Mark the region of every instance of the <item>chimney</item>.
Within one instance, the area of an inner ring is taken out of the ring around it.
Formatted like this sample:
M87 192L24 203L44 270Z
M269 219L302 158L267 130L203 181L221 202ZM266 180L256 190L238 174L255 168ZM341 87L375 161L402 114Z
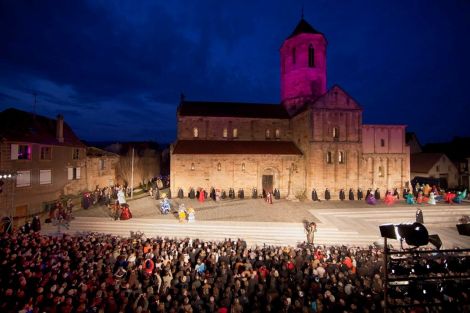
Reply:
M64 142L63 131L63 124L64 120L63 116L59 114L58 116L57 114L56 131L56 138L59 143L63 143Z

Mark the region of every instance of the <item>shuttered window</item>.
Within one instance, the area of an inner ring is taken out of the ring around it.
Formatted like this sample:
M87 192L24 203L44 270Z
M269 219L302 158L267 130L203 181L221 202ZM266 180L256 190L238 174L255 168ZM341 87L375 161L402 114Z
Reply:
M52 182L52 178L51 171L50 169L48 170L40 170L40 177L39 181L40 185L51 184Z
M25 171L19 171L17 172L16 187L24 187L31 186L31 171L29 170Z

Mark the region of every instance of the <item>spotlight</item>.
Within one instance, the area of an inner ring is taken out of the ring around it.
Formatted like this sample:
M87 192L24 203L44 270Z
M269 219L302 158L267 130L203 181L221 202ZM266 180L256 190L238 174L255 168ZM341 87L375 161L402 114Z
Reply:
M456 226L459 234L461 235L470 236L470 223L466 223L464 224L457 224Z
M437 234L432 234L434 235L429 235L429 242L436 247L437 250L441 250L440 249L442 245L442 242L440 238Z
M420 246L427 245L429 241L429 235L427 230L423 224L419 223L411 223L407 224L400 224L396 225L392 224L384 224L379 226L380 232L382 237L386 238L395 239L401 239L405 241L409 246Z
M381 237L386 238L393 239L397 239L397 235L395 229L395 225L391 224L384 224L379 226Z

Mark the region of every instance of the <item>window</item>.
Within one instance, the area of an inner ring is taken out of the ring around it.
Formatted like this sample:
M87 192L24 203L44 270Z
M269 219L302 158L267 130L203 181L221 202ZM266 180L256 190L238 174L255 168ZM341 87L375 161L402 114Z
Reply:
M296 50L295 46L292 50L292 63L295 64L296 64Z
M345 153L341 151L340 151L338 155L338 161L340 164L344 164L345 162Z
M80 167L69 167L68 170L68 180L79 180L80 178Z
M381 147L385 147L385 140L383 139L381 139L380 142Z
M339 131L338 127L333 127L332 132L332 134L333 138L338 139L339 137Z
M331 164L332 162L332 154L329 150L326 154L326 162L327 164Z
M24 187L31 186L31 171L27 170L25 171L19 171L17 172L16 187Z
M104 159L100 159L99 166L99 170L103 171L104 169L105 171L105 161Z
M51 184L52 182L52 178L51 171L50 169L48 170L40 170L40 177L39 181L40 185Z
M439 172L440 169L439 166L436 166L436 172Z
M191 163L191 171L194 171L195 170L195 166L194 163Z
M271 130L267 129L266 128L265 133L266 138L268 138L268 140L271 136L270 131Z
M280 138L280 130L278 127L275 131L275 136L276 138Z
M378 171L379 173L379 177L384 177L384 170L383 166L379 166Z
M73 160L78 160L80 157L80 149L74 149L73 152Z
M220 161L217 165L217 170L220 171L221 171L221 165Z
M193 136L194 138L198 138L198 129L199 128L195 127L193 129Z
M30 160L31 158L31 146L29 145L24 145L12 144L11 147L11 160Z
M308 66L311 67L315 67L314 53L314 49L312 45L310 45L308 49Z
M40 159L43 160L51 160L52 158L52 154L51 147L41 147L40 150Z
M232 133L233 137L234 138L238 138L238 132L237 128L234 128Z
M241 168L242 172L245 172L245 163L242 163Z
M228 134L228 132L227 128L224 128L223 131L223 138L227 138Z

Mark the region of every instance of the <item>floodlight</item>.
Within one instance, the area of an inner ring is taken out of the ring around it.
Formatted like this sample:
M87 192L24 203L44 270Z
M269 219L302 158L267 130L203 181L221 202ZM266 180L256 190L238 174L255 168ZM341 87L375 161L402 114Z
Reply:
M429 235L427 230L424 225L415 222L411 224L401 224L397 225L397 232L400 238L405 240L406 243L411 246L420 246L427 245L429 241Z
M459 234L461 235L470 236L470 223L466 223L464 224L457 224L456 226Z
M381 237L385 238L396 239L397 239L397 237L394 224L383 224L379 226Z
M437 250L441 250L440 249L442 245L442 242L440 238L437 234L432 234L434 235L429 235L429 243L430 243L435 246Z

